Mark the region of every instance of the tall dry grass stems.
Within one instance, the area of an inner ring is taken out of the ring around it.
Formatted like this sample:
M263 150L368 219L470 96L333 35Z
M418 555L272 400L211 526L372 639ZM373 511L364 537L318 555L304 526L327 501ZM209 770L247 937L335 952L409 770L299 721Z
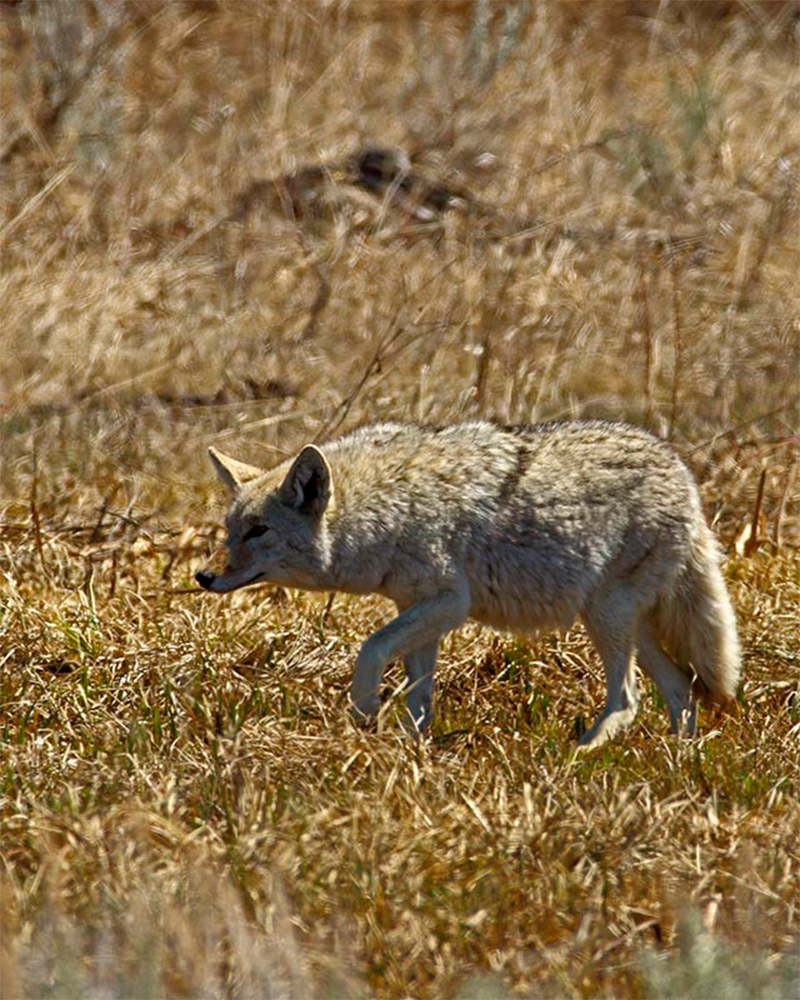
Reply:
M0 872L3 996L550 996L795 995L800 887L798 479L798 12L796 3L445 3L32 2L0 4L2 390L0 488ZM190 592L192 575L220 539L220 499L204 454L208 443L267 466L306 443L381 417L441 422L481 413L509 422L591 415L635 420L670 438L698 475L709 517L723 543L747 661L741 699L732 714L703 718L696 743L675 743L652 696L631 738L576 760L572 738L602 696L601 672L580 629L523 642L469 626L443 644L439 719L430 744L411 747L400 737L391 696L380 734L355 733L346 720L346 683L359 642L390 613L380 602L260 590L217 601Z

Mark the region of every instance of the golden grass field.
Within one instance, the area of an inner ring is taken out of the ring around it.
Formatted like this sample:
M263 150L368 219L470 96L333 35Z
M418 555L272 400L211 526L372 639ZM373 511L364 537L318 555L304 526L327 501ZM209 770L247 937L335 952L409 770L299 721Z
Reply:
M0 500L0 993L5 997L797 997L800 980L800 543L798 249L800 245L800 24L796 2L279 3L26 0L0 5L2 383ZM360 642L393 612L383 601L260 588L219 599L196 590L192 576L222 540L223 497L205 454L208 445L267 468L310 442L382 417L442 423L480 414L509 422L587 416L632 420L670 438L695 473L723 550L746 659L741 697L728 713L702 712L696 741L675 741L650 687L630 736L578 757L574 736L603 704L603 672L582 630L521 640L469 625L444 642L437 676L438 718L426 743L406 741L391 704L380 733L358 732L347 719L347 682Z

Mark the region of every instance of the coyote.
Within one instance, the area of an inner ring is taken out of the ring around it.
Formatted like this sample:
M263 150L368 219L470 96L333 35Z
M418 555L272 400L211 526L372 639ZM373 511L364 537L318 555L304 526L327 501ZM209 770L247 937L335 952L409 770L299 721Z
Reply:
M566 629L580 616L604 664L608 703L580 744L595 747L631 724L638 707L635 661L653 679L668 709L673 732L694 733L697 694L719 703L735 697L740 675L740 651L734 614L718 565L718 546L702 515L698 491L688 470L668 445L633 425L598 421L571 421L507 427L477 420L441 428L390 423L366 426L321 448L309 443L295 458L267 472L209 450L212 463L233 500L227 520L228 565L221 573L201 569L195 580L209 592L224 593L262 580L309 590L383 594L397 604L398 616L366 640L358 655L351 687L352 713L358 722L372 720L380 710L380 680L389 661L403 657L407 676L407 720L412 731L422 733L431 721L433 679L439 639L469 618L506 630L529 633L546 627Z

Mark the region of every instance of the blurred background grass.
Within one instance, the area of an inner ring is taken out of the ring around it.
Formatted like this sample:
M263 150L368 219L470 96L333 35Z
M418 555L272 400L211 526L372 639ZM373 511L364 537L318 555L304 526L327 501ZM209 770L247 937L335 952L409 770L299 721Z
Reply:
M0 2L1 538L3 994L8 995L549 995L708 995L709 982L734 995L790 995L797 975L780 957L798 942L798 739L798 243L800 168L797 2L781 2L201 2ZM572 732L601 696L601 673L580 629L529 643L468 627L443 650L438 728L428 749L351 732L344 716L346 682L359 641L389 613L382 602L256 590L219 603L181 593L219 538L220 498L204 453L208 443L266 467L308 442L381 417L442 422L480 414L511 422L579 416L627 418L670 438L698 476L709 517L723 542L746 651L746 680L738 713L702 723L703 740L690 750L671 743L652 698L632 739L576 764L571 759Z

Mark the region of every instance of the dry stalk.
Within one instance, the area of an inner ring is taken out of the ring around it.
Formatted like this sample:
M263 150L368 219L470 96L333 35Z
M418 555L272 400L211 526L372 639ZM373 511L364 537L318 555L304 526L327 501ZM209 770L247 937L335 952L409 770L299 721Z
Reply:
M643 391L645 411L645 422L648 426L652 425L653 419L652 384L652 353L653 349L651 320L648 295L648 283L643 254L641 245L638 246L636 255L638 282L639 310L639 319L644 340L643 367Z
M485 397L488 374L492 358L491 339L491 325L485 317L487 312L484 309L484 317L481 324L482 328L482 334L479 346L479 353L476 374L473 389L475 401L479 409L482 409Z
M756 498L751 520L749 536L744 543L744 555L748 557L752 556L763 540L759 532L762 516L762 508L767 468L763 467L760 475Z
M785 169L782 174L780 190L770 198L768 215L759 232L758 248L751 266L741 285L737 298L737 310L743 303L760 279L764 262L773 240L783 229L787 212L794 190L794 179L791 170ZM779 172L783 157L775 165L775 171Z
M26 218L34 213L43 203L51 195L75 172L77 166L73 163L65 166L54 175L37 193L27 200L15 217L8 222L0 231L0 245L9 237Z
M314 299L309 308L309 316L298 338L300 342L312 339L318 331L320 319L331 298L332 289L328 267L322 263L318 262L312 265L318 281L318 287Z
M49 577L49 572L44 553L41 524L37 499L38 489L38 459L36 441L34 436L32 462L33 460L33 473L31 483L29 499L29 506L34 532L36 547L40 565L45 577Z
M682 350L681 310L678 274L679 266L677 254L672 253L670 259L670 271L672 291L674 345L674 364L672 385L670 418L668 436L669 440L673 440L677 420L681 370Z
M502 325L506 310L507 295L515 275L515 267L508 265L504 268L505 272L497 295L492 297L491 308L485 294L481 303L481 312L480 327L481 331L480 348L475 379L473 385L474 398L479 411L483 410L486 397L487 383L493 355L492 343L494 334Z
M790 463L785 476L781 496L776 514L773 539L774 538L775 551L780 551L782 540L782 534L786 513L787 504L797 467L797 460Z

